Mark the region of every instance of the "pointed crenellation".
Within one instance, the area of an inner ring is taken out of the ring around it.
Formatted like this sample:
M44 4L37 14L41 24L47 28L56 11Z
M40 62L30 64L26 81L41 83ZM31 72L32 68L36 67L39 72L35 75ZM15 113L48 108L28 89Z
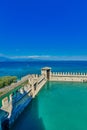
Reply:
M37 95L40 90L44 85L47 81L60 81L77 82L87 82L87 74L85 71L84 73L78 72L51 72L51 68L49 67L45 67L41 69L41 74L35 74L24 76L26 77L21 78L21 80L16 83L12 86L11 85L12 89L12 93L10 89L10 93L8 98L7 96L3 99L2 100L2 106L1 108L9 113L9 120L13 121L14 120L16 119L16 115L18 116L25 107L31 100L33 98ZM13 89L14 87L14 91L16 87L18 89L15 91L13 93ZM17 114L14 113L17 112ZM6 92L8 92L7 90ZM21 87L18 87L19 86ZM22 107L19 107L20 106Z

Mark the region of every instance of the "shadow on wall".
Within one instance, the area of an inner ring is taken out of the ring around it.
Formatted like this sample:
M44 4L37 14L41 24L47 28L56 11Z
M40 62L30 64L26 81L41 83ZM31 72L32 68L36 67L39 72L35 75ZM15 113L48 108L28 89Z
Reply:
M23 105L26 107L27 104L26 105L23 103L30 103L28 102L31 100L31 96L29 94L29 97L26 91L22 92L24 93L19 93L21 92L17 90L18 91L16 91L9 95L4 98L3 97L2 109L4 109L3 112L4 113L3 116L3 121L2 119L1 124L2 130L9 130L9 123L11 126L10 122L14 123L12 121L16 119L20 113L21 112L23 111ZM6 117L4 120L4 117L7 110L8 112L8 116L9 118ZM0 112L1 113L0 115L0 119L1 117L1 115L2 113ZM20 108L19 110L17 109Z
M8 130L8 122L7 118L8 114L6 111L0 109L0 130L5 130L5 129ZM6 127L4 128L4 123Z
M25 130L23 129L28 130L45 130L45 129L42 118L39 117L38 108L38 97L35 97L35 99L33 99L30 103L25 109L22 113L17 119L10 130Z

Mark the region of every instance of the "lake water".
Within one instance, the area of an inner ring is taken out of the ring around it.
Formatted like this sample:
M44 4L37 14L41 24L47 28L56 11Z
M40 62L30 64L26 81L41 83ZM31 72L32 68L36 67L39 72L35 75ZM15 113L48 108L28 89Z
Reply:
M28 106L20 116L15 123L11 130L50 130L87 130L87 84L85 83L71 83L65 82L67 83L57 82L48 82L43 88L35 98Z
M23 129L30 130L87 130L87 83L80 83L62 82L48 82L42 89L36 97L32 101L23 112L16 121L11 129L12 130L25 130ZM67 61L57 61L59 62L53 61L55 62L51 61L50 62L46 61L34 62L4 62L0 63L0 76L11 75L15 75L19 77L17 78L20 78L25 75L30 73L37 73L39 74L42 67L47 66L48 66L52 67L52 71L58 72L87 72L87 62L75 61L74 62L70 61L66 62Z

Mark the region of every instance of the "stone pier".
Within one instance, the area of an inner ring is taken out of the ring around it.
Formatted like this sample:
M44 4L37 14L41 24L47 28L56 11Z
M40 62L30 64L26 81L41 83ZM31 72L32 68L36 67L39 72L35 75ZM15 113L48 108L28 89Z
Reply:
M14 86L12 90L12 85L10 89L9 87L9 93L11 90L12 92L13 93L10 93L10 94L2 99L2 105L0 109L7 113L8 113L7 120L8 118L9 122L8 126L10 127L21 113L24 109L29 103L34 97L35 99L35 97L43 86L47 81L46 77L45 76L41 74L42 75L38 75L32 74L34 75L29 75L22 78L21 81L18 82L18 83L14 84ZM0 129L1 130L2 128L2 123L0 118ZM12 91L13 89L17 88L19 88L15 91ZM0 116L1 118L1 110L0 112ZM22 87L18 87L19 85ZM4 115L3 118L4 120ZM18 86L16 85L18 84Z
M39 75L35 74L24 76L26 77L21 78L21 80L16 83L15 83L10 86L3 88L5 89L0 89L0 93L1 92L4 94L4 98L2 98L2 105L0 109L0 130L3 130L4 127L6 127L3 122L6 120L8 122L8 126L10 127L21 113L24 109L30 102L34 97L35 99L35 97L43 86L45 85L47 81L55 81L72 82L87 82L87 73L67 72L52 72L50 67L45 67L41 69L41 74ZM9 94L7 95L9 96L5 96L7 93L11 93ZM14 90L15 90L16 87L16 91L11 91ZM1 96L3 96L2 94ZM19 87L20 86L22 87Z

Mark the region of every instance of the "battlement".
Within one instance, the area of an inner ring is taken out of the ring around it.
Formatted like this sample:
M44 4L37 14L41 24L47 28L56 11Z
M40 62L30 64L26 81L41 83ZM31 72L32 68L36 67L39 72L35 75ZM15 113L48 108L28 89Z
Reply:
M0 89L0 93L1 91L4 95L4 98L0 99L2 100L2 104L0 108L2 110L7 113L8 113L8 115L7 119L9 119L9 125L11 125L19 115L29 103L38 93L40 90L44 85L47 81L60 81L67 82L65 81L70 82L87 82L87 73L70 72L51 72L51 68L49 67L45 67L41 69L41 73L40 75L36 74L29 75L25 76L18 81L18 82L4 88L5 89ZM0 122L1 122L0 127L1 129L1 125L3 122L0 118ZM4 117L3 118L4 120Z
M87 73L83 73L73 72L51 72L50 79L50 81L65 81L78 82L87 82Z
M65 81L78 82L87 82L87 73L77 72L51 72L51 68L49 67L44 67L44 69L43 67L41 71L44 76L50 81Z
M86 77L87 75L87 73L83 73L73 72L53 72L52 71L51 76L81 76Z

